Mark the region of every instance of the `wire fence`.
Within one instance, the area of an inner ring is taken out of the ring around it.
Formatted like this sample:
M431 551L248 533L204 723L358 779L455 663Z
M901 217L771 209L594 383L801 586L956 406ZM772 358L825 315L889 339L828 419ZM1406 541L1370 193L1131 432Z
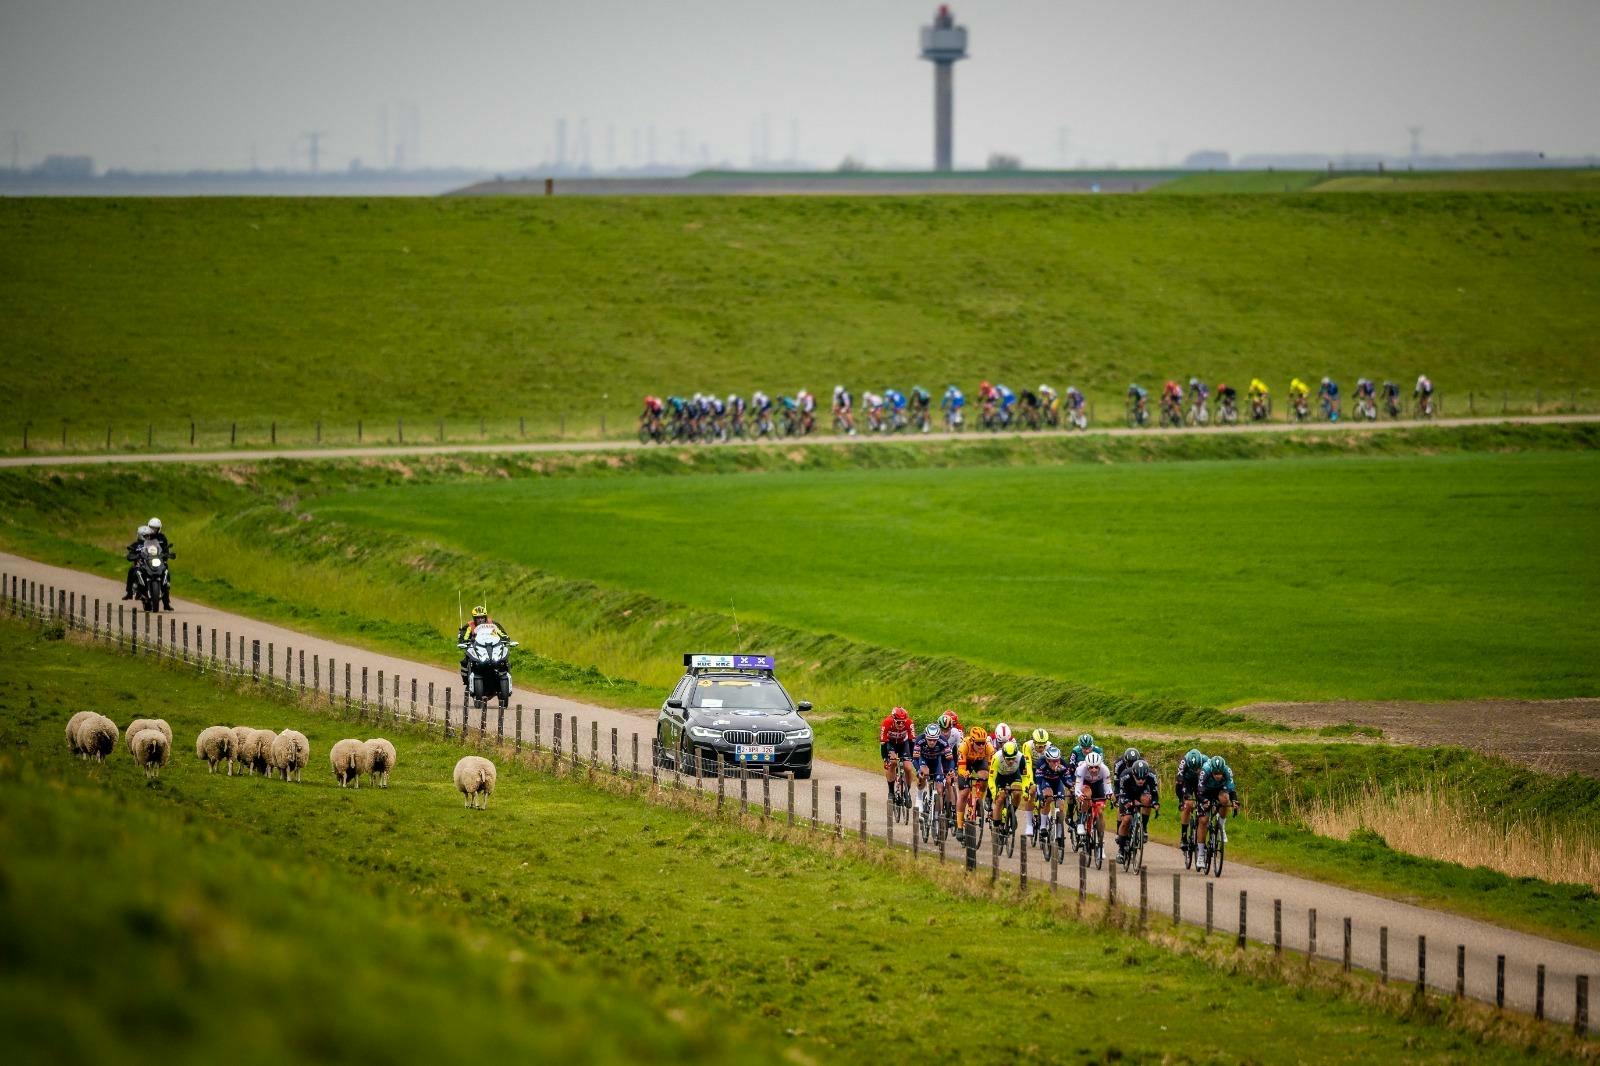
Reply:
M1283 900L1271 899L1271 934L1255 930L1248 890L1237 892L1237 919L1230 931L1219 922L1217 880L1203 879L1203 920L1180 872L1170 875L1170 913L1153 903L1151 870L1145 866L1123 874L1137 883L1120 887L1117 862L1094 868L1082 850L1064 865L1058 848L1047 863L1032 855L1025 839L1014 872L998 835L990 833L987 851L953 835L922 834L916 818L898 821L893 804L885 807L881 835L869 823L868 793L860 790L852 803L838 784L826 795L818 782L712 760L685 768L657 756L655 740L590 721L585 731L576 715L544 714L539 706L476 707L452 699L453 688L382 670L233 634L0 572L0 604L10 616L50 626L137 657L275 693L361 722L386 723L480 748L544 771L612 782L633 794L735 821L755 829L782 829L899 854L915 866L934 862L970 888L975 882L993 891L1037 892L1069 903L1076 918L1098 918L1125 931L1148 934L1164 912L1173 931L1185 924L1203 929L1203 942L1245 949L1249 940L1271 947L1272 976L1286 976L1285 953L1302 955L1307 979L1315 968L1347 979L1354 969L1375 969L1378 986L1408 985L1417 1000L1440 995L1457 1002L1469 998L1467 946L1455 945L1453 974L1429 969L1427 936L1415 936L1415 966L1406 973L1392 968L1390 927L1377 926L1377 965L1356 962L1357 933L1372 934L1345 915L1334 938L1319 937L1318 909L1301 911L1303 938L1286 926ZM1469 997L1506 1008L1507 956L1496 954L1491 995L1482 959ZM1570 1030L1579 1037L1589 1036L1589 974L1562 975L1571 987ZM1546 1021L1551 976L1542 962L1536 966L1531 1011L1536 1020Z

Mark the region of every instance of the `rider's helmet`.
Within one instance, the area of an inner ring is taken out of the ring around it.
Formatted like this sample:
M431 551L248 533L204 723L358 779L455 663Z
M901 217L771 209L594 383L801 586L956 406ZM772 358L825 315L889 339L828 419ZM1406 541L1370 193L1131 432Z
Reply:
M484 606L479 605L472 608L472 620L475 622L482 622L488 620L488 612Z
M1044 752L1045 759L1049 762L1059 762L1063 756L1059 748L1052 744L1047 747Z
M1220 756L1213 756L1205 763L1205 773L1209 775L1214 775L1225 774L1228 768L1224 759Z
M986 730L980 725L973 725L968 734L969 739L979 743L987 742L989 738Z
M845 386L841 385L836 385L833 392L835 398L839 397L845 390Z
M1094 747L1094 738L1091 734L1085 733L1078 737L1077 747L1086 751Z
M1013 735L1011 728L1003 722L996 725L993 735L997 743L1004 744L1012 740Z
M1323 376L1321 380L1321 385L1325 386L1330 384L1330 378L1327 376Z
M1007 757L1015 757L1018 753L1018 746L1015 739L1004 741L1002 750Z
M1084 765L1092 769L1101 770L1104 766L1104 761L1100 753L1091 751L1084 759Z
M1191 377L1189 380L1189 385L1192 387L1199 387L1199 381L1197 377Z
M729 393L726 401L730 406L735 404L738 399L738 395L733 393Z
M1150 767L1147 761L1143 759L1137 759L1133 765L1132 770L1134 779L1141 781L1147 779L1150 775Z
M901 727L908 725L910 721L910 717L905 708L897 706L891 711L891 717L895 724Z
M152 531L159 532L162 528L162 523L160 519L156 517L151 517L148 521L148 525Z
M1041 749L1048 745L1050 738L1048 731L1041 727L1034 730L1032 734L1032 739L1036 749Z
M953 726L953 720L951 714L947 712L940 714L937 724L939 729L946 732Z
M152 533L152 527L147 524L138 526L137 534L141 539L149 537Z
M937 723L930 723L925 727L923 735L927 740L938 740L942 735L942 731Z
M1123 754L1123 759L1126 764L1132 764L1137 762L1141 759L1141 755L1137 748L1129 747Z
M1189 769L1193 771L1198 771L1202 769L1208 761L1206 757L1199 749L1191 748L1184 757L1184 765Z

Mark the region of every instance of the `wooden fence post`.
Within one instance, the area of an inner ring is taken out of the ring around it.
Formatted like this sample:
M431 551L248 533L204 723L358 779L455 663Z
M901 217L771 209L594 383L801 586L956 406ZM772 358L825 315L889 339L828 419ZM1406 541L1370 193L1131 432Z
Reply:
M1245 948L1246 938L1247 906L1247 891L1241 889L1240 896L1239 923L1236 946L1240 949Z
M1418 996L1424 995L1426 991L1426 935L1419 935L1417 943L1417 969L1416 992Z
M795 778L791 774L787 781L787 825L792 828L795 824Z
M1544 963L1539 963L1536 968L1536 991L1535 1014L1536 1020L1543 1021L1545 1016L1545 999L1546 969Z
M1182 880L1181 875L1175 873L1172 879L1173 883L1172 902L1172 922L1175 928L1181 921L1181 886Z
M814 831L819 828L819 783L814 777L811 781L811 826Z
M1505 955L1497 955L1496 972L1496 1009L1503 1009L1505 998Z
M610 740L611 772L615 777L619 772L618 745L618 728L612 727L610 731Z
M842 786L836 785L834 798L835 800L835 833L836 839L842 839Z
M521 704L517 704L515 711L515 731L514 746L515 750L519 755L522 751L523 746L522 735L522 727L523 709Z
M1343 919L1343 938L1342 969L1344 973L1349 973L1352 965L1352 919L1348 916Z
M1586 1035L1588 1027L1588 991L1589 979L1587 974L1581 974L1576 976L1575 991L1575 1009L1573 1026L1575 1035L1582 1037Z
M563 732L562 728L563 712L557 711L554 716L553 723L553 729L552 750L555 766L558 770L561 759Z
M632 735L631 767L633 776L637 778L639 774L639 734L635 731Z
M1388 981L1388 926L1380 926L1380 984L1386 985Z
M1146 928L1148 919L1148 893L1147 870L1142 864L1139 871L1140 895L1139 926L1141 930Z
M1281 956L1282 950L1282 904L1281 899L1274 899L1274 951L1275 955Z
M1214 927L1214 886L1215 882L1208 879L1206 883L1206 910L1205 933L1206 937L1210 936Z
M1308 945L1307 958L1308 962L1317 956L1317 908L1310 908L1308 912Z
M252 644L251 651L252 655L251 676L253 682L259 682L260 678L260 664L261 642L258 640L252 640Z
M1459 944L1457 952L1457 976L1455 990L1455 998L1459 1000L1465 996L1465 964L1466 950L1464 944Z

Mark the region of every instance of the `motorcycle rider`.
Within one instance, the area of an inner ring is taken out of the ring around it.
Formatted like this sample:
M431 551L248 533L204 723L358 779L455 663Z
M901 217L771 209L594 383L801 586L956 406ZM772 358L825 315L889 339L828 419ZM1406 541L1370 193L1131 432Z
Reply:
M462 644L470 643L477 629L485 625L495 626L507 641L511 639L502 626L492 619L484 606L478 605L473 608L470 620L459 628L457 643ZM460 665L460 670L463 686L470 691L470 661L464 652Z
M158 517L151 517L148 522L137 529L137 539L126 547L126 556L131 564L126 577L124 601L134 599L133 586L137 568L137 560L146 542L153 541L160 545L161 557L164 561L170 559L174 553L172 545L164 533L161 521ZM170 574L164 570L162 581L163 610L173 610L170 600Z

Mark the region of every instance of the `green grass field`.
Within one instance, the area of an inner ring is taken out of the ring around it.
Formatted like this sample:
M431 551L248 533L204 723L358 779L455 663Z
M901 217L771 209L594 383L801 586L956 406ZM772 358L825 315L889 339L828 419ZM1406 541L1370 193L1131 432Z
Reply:
M935 1059L951 1052L951 1005L984 1000L987 1009L963 1015L960 1039L1009 1056L1151 1061L1176 1053L1200 1061L1524 1061L1537 1044L1484 1041L1440 1027L1426 1011L1401 1019L1360 1002L1251 977L1034 907L968 897L894 869L641 802L504 761L490 810L466 812L448 780L458 744L325 716L289 703L0 622L0 649L30 672L0 672L0 840L8 860L0 887L0 942L7 948L0 1016L16 1054L60 1062L209 1060L220 1044L241 1043L247 1056L371 1061L373 1055L526 1054L601 1061L650 1059L855 1060L889 1051ZM314 745L304 784L210 775L191 753L195 731L220 720L302 729ZM158 782L147 782L122 749L101 767L70 758L60 732L72 709L90 704L171 721L177 756ZM338 790L326 768L326 749L337 736L390 734L401 753L391 789ZM994 973L1007 973L1005 996L994 999ZM158 1044L138 1038L154 1024L165 1036ZM1211 1024L1225 1001L1228 1024Z
M1600 258L1593 237L1600 200L1581 193L1350 197L1003 197L722 199L16 200L0 201L0 364L13 373L0 438L13 450L28 419L35 440L59 440L63 421L77 445L144 445L148 422L157 444L184 445L193 418L204 444L227 443L229 420L243 420L246 438L264 444L269 418L280 422L280 439L311 442L316 418L332 439L394 437L403 415L410 439L436 436L440 417L453 437L475 437L482 416L501 434L552 432L566 410L569 436L627 424L644 392L832 389L989 380L1083 386L1108 418L1130 380L1266 378L1281 388L1291 375L1410 379L1425 369L1446 396L1508 390L1531 407L1535 387L1563 396L1600 385Z

